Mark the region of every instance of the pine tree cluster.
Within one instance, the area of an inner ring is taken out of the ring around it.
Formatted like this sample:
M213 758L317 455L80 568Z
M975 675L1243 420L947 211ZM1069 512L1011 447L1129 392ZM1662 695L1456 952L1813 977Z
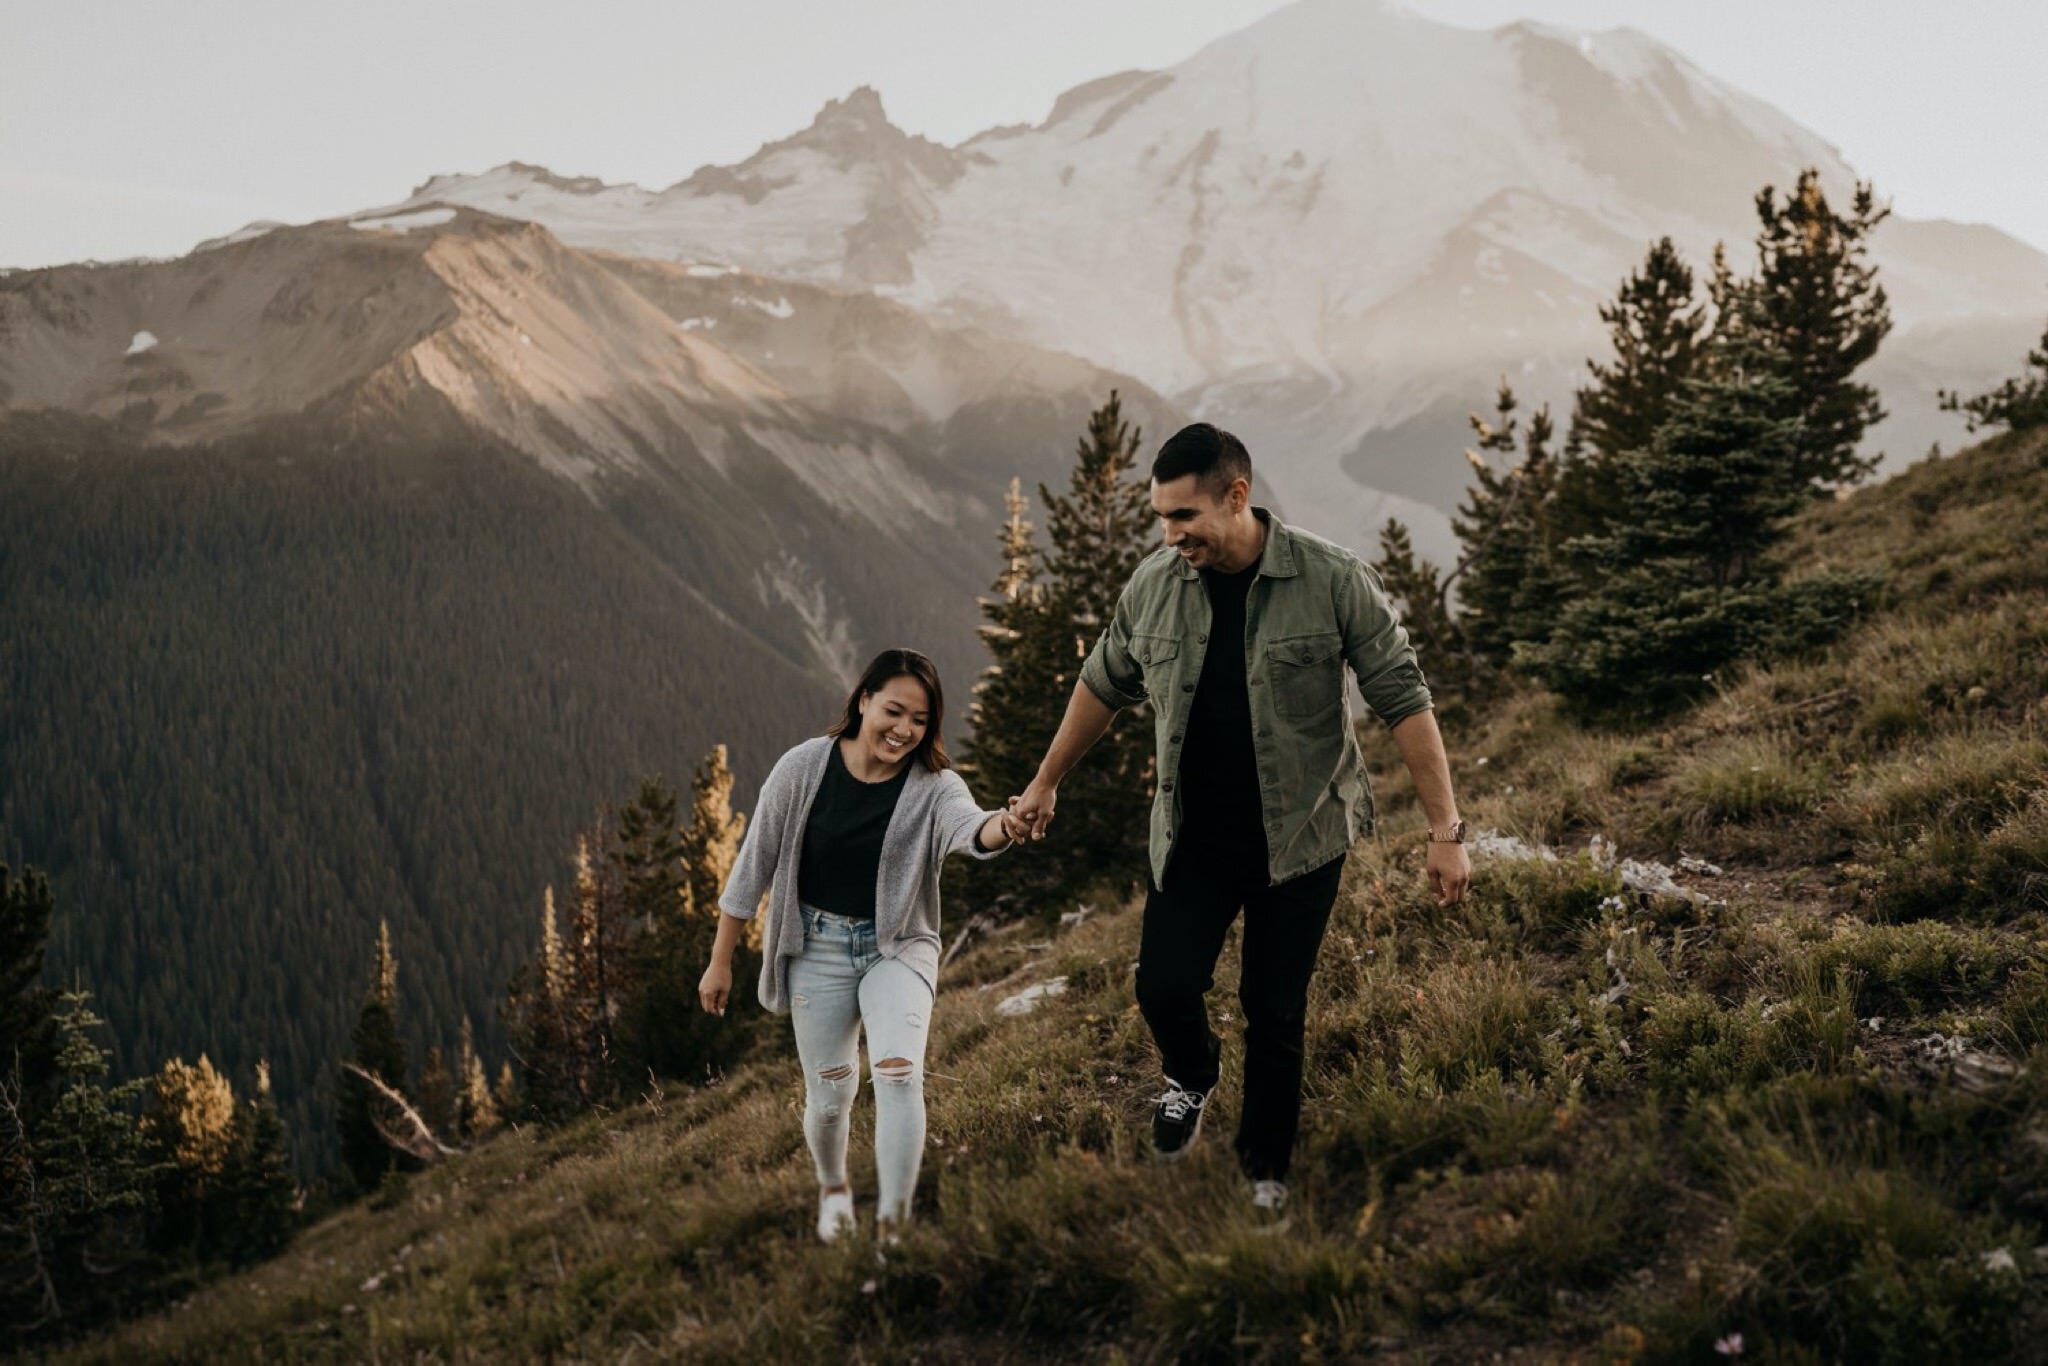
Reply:
M81 987L55 993L37 985L55 903L47 879L33 869L18 878L0 864L0 1309L17 1343L60 1335L161 1299L217 1268L247 1264L281 1249L297 1223L299 1199L281 1118L269 1092L267 1070L259 1065L255 1097L239 1101L229 1080L204 1056L193 1066L173 1057L153 1077L109 1085L109 1050L98 1041L106 1026Z
M1888 213L1860 183L1846 212L1832 209L1812 169L1782 198L1769 186L1757 195L1756 273L1737 277L1718 247L1704 296L1671 239L1660 239L1599 313L1613 343L1611 359L1589 361L1590 381L1577 392L1564 450L1553 453L1550 417L1540 410L1519 433L1515 396L1503 380L1491 422L1475 416L1474 483L1453 524L1464 553L1440 583L1418 568L1397 522L1383 532L1380 564L1425 640L1446 642L1426 664L1442 700L1484 699L1514 672L1538 678L1583 718L1650 717L1694 700L1730 662L1814 646L1838 633L1877 586L1868 576L1822 574L1788 584L1774 551L1798 508L1866 476L1877 461L1858 452L1864 432L1883 416L1874 390L1854 378L1891 328L1888 304L1867 257L1868 236ZM1434 585L1438 605L1416 606Z
M2028 353L2023 374L2005 380L1995 388L1965 400L1956 391L1942 390L1937 394L1942 411L1962 413L1966 418L1968 430L1973 433L1985 427L2002 427L2012 431L2021 431L2048 425L2048 328L2044 328L2040 343Z
M1017 480L1009 485L1000 537L1002 567L982 605L981 636L993 660L974 688L972 741L963 750L962 771L984 801L997 802L1024 791L1057 727L1086 657L1114 612L1118 595L1148 551L1153 520L1147 479L1136 467L1143 433L1124 420L1118 391L1091 413L1064 495L1039 487L1050 548L1040 551ZM1057 857L1003 859L948 868L947 875L960 889L949 901L996 919L1060 914L1107 878L1129 878L1145 866L1145 829L1153 779L1149 707L1138 707L1136 716L1122 716L1062 785Z
M545 889L537 955L514 980L504 1009L509 1033L525 1079L516 1099L500 1095L498 1108L547 1122L637 1095L662 1078L697 1082L717 1075L749 1053L760 1035L760 1009L741 991L724 1017L710 1017L695 1008L698 980L708 963L719 914L717 899L736 859L746 820L730 808L733 778L723 744L706 755L692 779L689 820L679 821L679 801L659 779L648 779L622 810L602 816L576 839L575 905L566 933L557 924L553 887ZM758 965L759 929L757 916L735 957L735 979L744 982Z

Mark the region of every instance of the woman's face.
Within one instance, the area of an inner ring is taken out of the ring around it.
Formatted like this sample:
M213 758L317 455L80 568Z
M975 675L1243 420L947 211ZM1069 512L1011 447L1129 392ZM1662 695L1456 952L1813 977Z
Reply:
M929 723L929 701L923 685L913 676L900 675L891 679L877 691L865 695L861 703L862 717L860 741L876 762L892 765L900 763L913 753L924 737Z

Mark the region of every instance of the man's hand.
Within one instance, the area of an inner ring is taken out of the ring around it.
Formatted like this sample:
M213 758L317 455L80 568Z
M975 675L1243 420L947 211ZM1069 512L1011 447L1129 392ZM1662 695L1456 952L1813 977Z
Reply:
M1471 868L1469 857L1463 843L1430 841L1427 845L1427 876L1440 908L1460 904L1470 884Z
M1008 804L1010 814L1026 832L1026 837L1033 840L1042 839L1053 818L1056 803L1057 787L1035 778L1020 796L1011 798Z

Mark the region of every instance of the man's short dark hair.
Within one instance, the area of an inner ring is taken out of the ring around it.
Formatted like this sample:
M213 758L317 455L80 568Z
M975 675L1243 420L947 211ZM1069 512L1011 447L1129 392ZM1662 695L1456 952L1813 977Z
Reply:
M1191 474L1197 476L1198 483L1214 497L1220 498L1235 479L1242 478L1249 484L1252 478L1251 460L1245 446L1235 435L1206 422L1198 422L1184 427L1161 445L1152 466L1151 477L1155 482L1166 483Z

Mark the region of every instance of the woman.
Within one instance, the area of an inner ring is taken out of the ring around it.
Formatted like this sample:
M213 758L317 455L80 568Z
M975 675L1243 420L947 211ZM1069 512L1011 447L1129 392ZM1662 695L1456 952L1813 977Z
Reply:
M759 996L767 1010L791 1014L806 1085L805 1133L821 1188L817 1233L828 1242L853 1226L853 1203L846 1172L848 1123L858 1084L857 1036L865 1028L876 1100L875 1138L878 1179L877 1231L908 1218L926 1137L922 1068L939 961L939 874L944 857L961 850L989 859L1013 842L1007 812L980 810L942 747L942 688L932 661L913 650L891 649L876 657L852 692L834 729L787 751L769 773L719 905L721 911L710 963L700 981L700 1003L710 1013L723 1014L731 992L733 948L767 892Z

